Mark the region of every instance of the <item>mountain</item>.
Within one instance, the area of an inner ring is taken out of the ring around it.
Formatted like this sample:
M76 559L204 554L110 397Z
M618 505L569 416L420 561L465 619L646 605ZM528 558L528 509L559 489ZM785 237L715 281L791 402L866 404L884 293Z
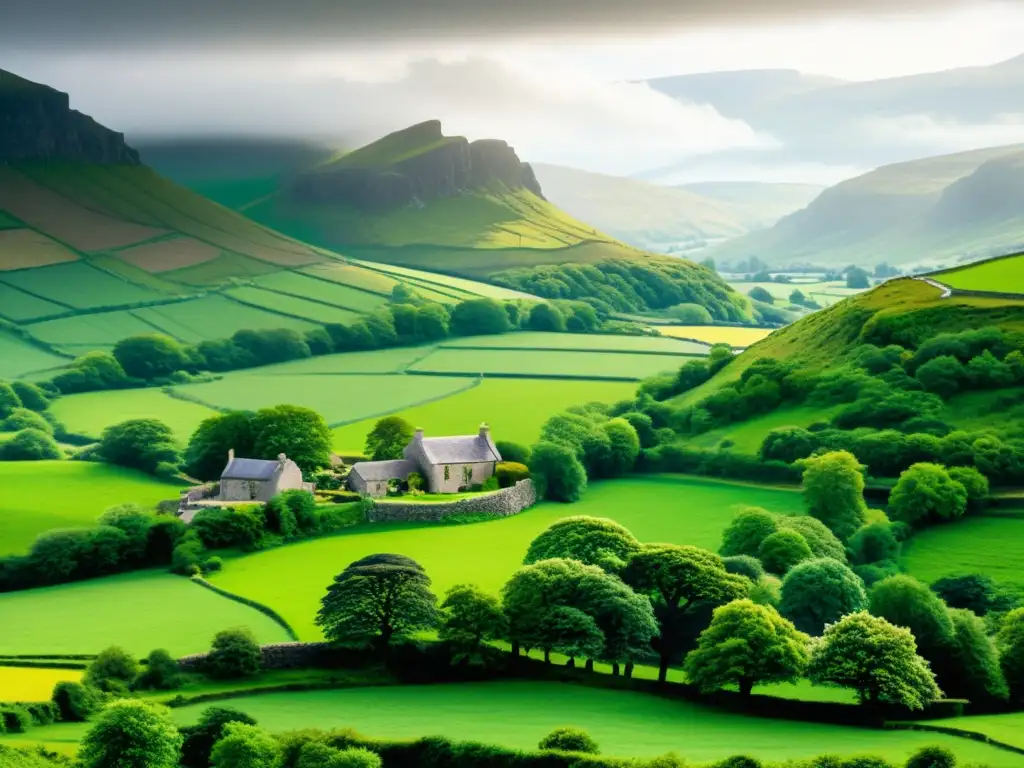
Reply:
M808 173L822 174L831 168L835 178L852 175L847 169L865 169L1013 140L1024 131L1014 131L1013 106L1024 100L1024 55L995 65L973 67L862 82L845 82L779 70L713 73L647 81L651 87L680 100L710 105L728 117L743 121L761 134L772 139L764 148L720 152L644 172L640 178L667 183L683 183L691 177L708 178L714 168L756 168L764 178L809 178Z
M780 265L806 263L834 267L856 264L868 266L884 261L897 266L949 265L964 260L1009 252L1024 242L1024 213L1016 203L1024 185L1024 145L1013 145L929 158L883 167L825 190L808 207L786 217L770 229L752 233L712 249L710 255L723 262L739 261L755 255L769 264Z
M520 159L513 148L501 140L469 141L462 137L444 135L439 121L428 121L388 135L368 145L297 175L274 194L245 208L247 216L296 238L361 259L478 279L547 298L584 299L606 312L630 312L662 308L679 303L702 303L717 319L752 319L751 307L713 272L683 259L658 256L631 246L570 215L548 200L533 168ZM585 270L574 267L578 264L594 268Z

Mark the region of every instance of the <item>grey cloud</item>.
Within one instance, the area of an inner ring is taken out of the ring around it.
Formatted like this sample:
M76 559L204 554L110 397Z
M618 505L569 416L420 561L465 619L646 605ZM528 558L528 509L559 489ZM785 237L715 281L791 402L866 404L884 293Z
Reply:
M0 45L11 49L54 48L143 48L154 45L198 48L214 44L290 46L313 43L462 39L483 37L574 36L659 31L672 27L790 22L828 17L881 15L995 4L993 0L744 0L5 0L0 31Z

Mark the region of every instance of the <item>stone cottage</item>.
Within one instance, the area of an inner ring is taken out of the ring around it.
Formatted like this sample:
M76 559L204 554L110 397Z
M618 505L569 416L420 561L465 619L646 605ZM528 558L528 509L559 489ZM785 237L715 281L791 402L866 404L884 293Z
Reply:
M422 429L417 429L412 440L403 450L404 459L370 462L357 462L351 469L348 481L351 490L375 496L385 496L390 481L406 481L411 473L417 472L423 476L427 490L432 493L453 493L464 487L483 483L494 474L496 464L502 460L487 425L482 424L477 435L426 438Z
M233 502L244 502L251 501L266 502L279 493L288 490L305 490L311 492L315 489L314 484L304 482L300 468L284 454L280 454L276 460L265 460L242 458L236 458L233 449L229 451L228 462L221 476L218 501Z

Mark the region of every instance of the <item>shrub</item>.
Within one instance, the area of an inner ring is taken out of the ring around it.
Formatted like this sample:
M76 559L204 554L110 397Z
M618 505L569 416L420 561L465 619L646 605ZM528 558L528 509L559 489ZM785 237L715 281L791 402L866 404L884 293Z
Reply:
M172 430L164 423L155 419L134 419L107 427L103 432L98 449L100 456L108 463L141 470L152 474L156 471L158 464L166 462L176 464L181 460L175 445Z
M530 468L531 473L538 485L539 494L543 497L551 500L570 503L578 500L586 489L587 485L586 470L571 450L563 446L548 442L541 442L536 445L531 453Z
M201 571L204 575L207 575L221 571L223 568L223 560L218 556L213 556L203 561L200 567Z
M205 547L212 548L238 548L248 551L255 549L261 541L264 532L262 516L258 509L246 508L206 508L196 514L192 521L190 528L196 532Z
M139 689L162 690L170 690L180 687L182 680L180 668L177 661L165 649L155 649L148 655L144 669L135 680L135 687Z
M812 635L820 635L826 624L837 621L840 617L867 608L868 600L863 585L859 577L845 565L832 559L824 558L800 563L788 572L783 582L780 612L792 621L798 629Z
M967 509L968 495L965 487L953 479L944 466L930 463L917 463L904 472L890 494L889 505L892 519L914 525L951 520L961 517Z
M22 706L8 705L0 705L0 732L4 732L13 734L20 733L24 733L31 729L34 724L33 719L29 711Z
M187 367L188 363L184 348L175 340L167 336L158 334L144 334L123 339L116 344L111 352L128 376L145 380L164 377Z
M10 440L0 445L0 459L7 461L31 461L54 460L63 458L64 454L51 435L46 432L30 427L19 432Z
M979 510L985 506L990 492L989 480L983 474L973 467L951 467L948 471L950 478L964 487L967 493L968 509L973 510Z
M49 406L49 397L46 392L34 383L20 380L12 382L11 386L24 408L37 412L41 412L46 411Z
M191 576L199 573L201 564L205 557L205 549L198 533L194 530L189 530L177 543L173 550L171 561L171 570L180 575Z
M774 304L775 299L767 290L760 286L756 286L750 290L747 295L752 299L756 301L771 305Z
M215 743L210 758L212 768L279 768L281 760L281 747L277 740L267 732L255 726L235 722L225 725L222 738Z
M453 335L464 336L500 334L512 330L507 313L501 303L492 299L483 298L474 300L464 301L456 305L451 314L450 323L450 330Z
M853 562L860 565L866 565L881 562L897 561L902 547L893 532L891 524L876 522L863 527L856 532L849 542L849 549Z
M503 461L496 464L495 474L499 487L504 488L514 486L518 481L529 478L530 474L528 467L520 463L508 461Z
M225 726L231 723L241 723L254 726L257 722L244 712L224 707L210 707L203 711L196 725L183 727L180 732L184 738L181 750L181 764L187 768L210 768L210 754L216 742L222 738Z
M94 690L78 682L70 681L63 681L56 684L52 694L52 701L59 711L59 719L64 722L84 722L99 708L100 703Z
M668 308L665 312L683 325L708 325L713 324L714 320L710 312L704 307L698 304L686 303L681 303Z
M204 663L204 671L212 677L223 679L235 679L258 674L262 667L262 657L260 647L253 633L247 628L237 628L221 631L215 636L211 649Z
M530 449L526 446L510 441L497 441L495 445L504 462L527 465L530 457Z
M16 408L4 419L0 423L0 431L11 432L17 432L27 429L34 429L52 435L54 431L53 425L37 412L26 408Z
M779 527L779 519L765 510L758 508L747 508L736 515L724 531L722 544L719 549L719 553L724 556L746 555L752 557L757 557L761 545L764 540L778 531Z
M818 519L808 516L786 516L779 518L778 522L781 530L794 531L802 535L809 547L813 556L817 558L828 557L844 562L846 558L845 548L841 541Z
M781 530L764 539L759 548L758 555L759 559L767 571L776 574L784 574L797 564L811 558L813 554L805 539L799 532L788 530Z
M1000 590L989 576L977 574L969 574L961 576L945 577L934 582L931 587L951 608L969 610L980 616L984 616L990 612L1003 612L1013 608L1015 601L1014 597Z
M139 672L138 664L132 656L124 649L118 646L112 646L102 650L85 671L84 682L101 690L119 690L125 688L135 680Z
M956 764L956 759L954 754L949 750L945 748L937 746L927 746L920 749L908 758L906 764L906 768L955 768Z
M136 700L121 700L108 704L83 738L78 757L83 768L173 768L177 765L182 741L179 731L170 720L169 710L158 705Z
M737 755L725 759L715 764L714 768L762 768L761 762L755 758L742 755Z
M867 521L867 508L863 496L865 486L862 467L855 456L847 452L839 451L822 455L806 461L803 477L804 497L810 515L825 524L840 540L845 541Z
M538 746L542 750L553 750L594 754L599 754L598 745L586 731L579 729L566 727L556 729L541 739Z

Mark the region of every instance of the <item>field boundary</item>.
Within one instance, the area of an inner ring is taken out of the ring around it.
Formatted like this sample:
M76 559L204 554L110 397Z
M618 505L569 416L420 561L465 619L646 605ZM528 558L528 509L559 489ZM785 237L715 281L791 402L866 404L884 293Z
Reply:
M433 397L417 402L408 404L397 410L393 409L335 423L327 425L332 429L339 428L371 419L379 418L409 409L431 404L463 393L479 386L482 382L483 377L463 374L457 374L461 378L471 378L471 382L460 389L438 396ZM404 371L395 373L379 374L383 376L398 376L411 374L411 372ZM378 374L361 374L369 376Z
M482 380L486 378L501 379L521 379L581 381L634 382L640 381L646 377L627 376L591 375L516 373L507 372L503 373L480 373L437 371L419 371L407 370L404 375L419 376L463 377L474 376Z
M938 733L985 743L997 748L1012 752L1017 754L1024 755L1024 748L1000 741L980 732L944 726L938 726L925 723L887 722L882 726L886 730L900 730Z
M638 350L599 348L589 349L579 348L545 347L491 346L440 344L436 349L480 351L490 351L494 350L508 352L522 351L527 352L585 353L604 354L618 354L660 356L676 358L681 357L704 359L704 355L692 353L650 350ZM695 342L710 348L711 345L704 342ZM691 341L679 339L683 342Z
M292 641L298 642L298 635L288 622L272 608L263 604L221 588L196 575L188 579L193 583L226 598L251 608L263 614L281 626L286 632Z

